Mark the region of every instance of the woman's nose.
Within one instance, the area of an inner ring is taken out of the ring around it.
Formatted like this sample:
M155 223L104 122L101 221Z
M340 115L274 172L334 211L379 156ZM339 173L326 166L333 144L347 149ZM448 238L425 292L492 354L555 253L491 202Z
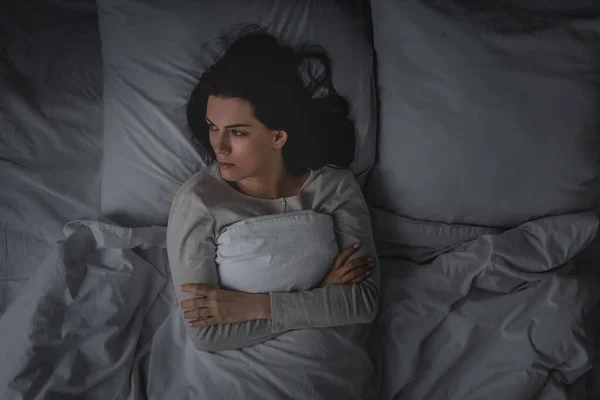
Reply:
M227 138L226 140L226 135L218 134L214 136L216 137L213 141L213 148L215 152L216 153L223 154L227 154L230 152L230 148Z

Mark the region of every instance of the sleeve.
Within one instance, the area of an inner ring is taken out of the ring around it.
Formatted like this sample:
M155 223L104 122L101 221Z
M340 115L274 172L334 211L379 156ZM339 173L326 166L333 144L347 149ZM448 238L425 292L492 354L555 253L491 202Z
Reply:
M379 268L368 207L358 184L350 171L345 170L340 178L335 190L330 195L326 208L333 218L339 246L343 248L357 242L363 244L354 257L366 255L372 256L376 262L373 274L360 285L337 285L300 292L282 293L271 293L272 323L273 331L286 331L307 328L320 328L361 323L370 323L376 318L379 302Z
M191 190L183 188L176 195L171 208L167 229L167 251L173 285L179 302L196 296L195 295L181 291L180 286L185 283L195 283L218 287L219 283L218 274L215 260L216 250L214 234L215 221L209 210L198 195ZM223 324L206 327L190 327L186 325L187 333L197 349L203 351L216 351L241 348L251 346L265 341L280 335L272 332L271 320L262 319L233 324Z

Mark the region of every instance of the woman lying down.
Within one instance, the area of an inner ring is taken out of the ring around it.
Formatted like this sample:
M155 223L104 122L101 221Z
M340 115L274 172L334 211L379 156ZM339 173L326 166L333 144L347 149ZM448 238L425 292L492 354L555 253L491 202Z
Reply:
M187 108L188 123L198 141L209 151L215 162L188 180L177 193L171 208L167 237L169 264L189 341L201 352L222 352L259 346L262 369L269 363L278 367L303 368L299 357L320 358L347 370L350 376L336 379L353 379L370 362L364 358L365 337L378 309L378 267L368 209L359 186L348 168L354 157L355 145L354 123L348 119L349 105L332 87L330 65L323 50L313 47L296 50L279 44L275 38L255 28L245 30L229 46L219 60L204 73L193 92ZM291 356L289 365L285 356L267 352L275 347ZM314 393L296 394L292 398L318 398ZM314 72L306 77L301 76L301 70ZM271 372L262 379L274 379Z

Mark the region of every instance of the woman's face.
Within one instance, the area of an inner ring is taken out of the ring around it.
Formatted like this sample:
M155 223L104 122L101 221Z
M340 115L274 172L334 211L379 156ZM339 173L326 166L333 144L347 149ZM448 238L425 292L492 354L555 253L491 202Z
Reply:
M215 96L209 96L207 104L206 121L209 126L210 136L210 143L215 153L221 174L224 179L231 182L238 182L243 179L261 176L268 174L283 164L281 150L287 138L284 132L269 129L254 117L253 107L248 101L237 98L227 98Z

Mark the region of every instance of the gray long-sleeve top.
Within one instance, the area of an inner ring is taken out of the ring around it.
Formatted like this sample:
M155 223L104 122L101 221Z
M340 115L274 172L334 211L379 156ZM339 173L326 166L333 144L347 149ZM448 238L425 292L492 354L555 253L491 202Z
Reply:
M187 332L198 350L215 351L248 347L273 338L287 331L308 328L321 328L373 322L378 308L379 290L379 271L369 212L362 192L350 170L327 167L313 171L297 195L292 197L275 199L263 199L251 197L232 188L220 175L217 165L213 164L192 177L178 190L171 207L167 232L167 249L172 278L179 301L197 296L180 291L180 285L187 283L193 283L219 287L218 267L216 263L216 240L225 227L242 220L258 216L311 209L332 216L340 249L359 241L363 245L352 258L364 255L372 256L377 262L371 277L359 285L340 285L297 292L280 292L270 293L272 313L271 319L253 320L241 323L215 325L207 327L187 327Z

